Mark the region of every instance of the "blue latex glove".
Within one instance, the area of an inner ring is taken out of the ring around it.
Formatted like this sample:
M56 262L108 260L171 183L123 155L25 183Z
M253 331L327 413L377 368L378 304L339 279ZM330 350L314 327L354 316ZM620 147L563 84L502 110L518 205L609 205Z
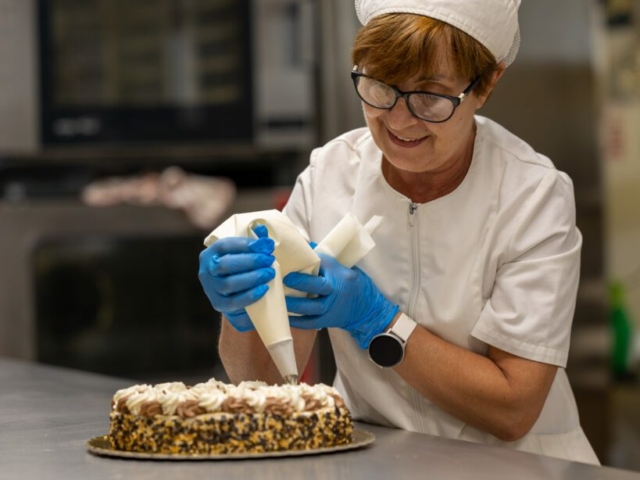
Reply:
M268 289L267 283L275 277L275 271L271 266L275 258L272 254L275 247L273 240L268 237L268 229L261 224L253 230L260 237L256 240L245 237L229 237L220 239L201 252L199 259L199 279L214 309L224 314L237 331L244 332L255 329L246 311L245 307L255 302L264 296Z
M306 329L340 328L348 331L363 349L367 348L372 338L386 329L400 308L384 297L369 277L360 269L356 267L349 269L330 256L320 253L321 264L318 276L294 272L287 275L282 281L286 286L303 292L318 295L314 298L286 297L287 308L289 312L303 315L298 317L290 316L291 327Z

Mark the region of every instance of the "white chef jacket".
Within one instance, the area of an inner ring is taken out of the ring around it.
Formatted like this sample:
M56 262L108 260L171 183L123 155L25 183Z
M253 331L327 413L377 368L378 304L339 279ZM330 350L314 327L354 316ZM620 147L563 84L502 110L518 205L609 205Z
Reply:
M308 240L319 242L347 212L352 212L364 223L377 214L385 218L373 235L376 246L358 265L370 276L384 295L415 321L448 342L486 356L489 344L524 358L560 366L541 414L528 436L515 442L504 442L457 419L423 397L391 369L377 368L346 330L329 329L338 371L335 384L356 419L418 432L509 447L586 463L599 463L580 425L575 400L564 369L566 364L579 275L581 236L575 224L575 209L572 183L568 176L556 169L550 160L493 121L477 115L477 129L471 166L462 183L450 194L424 204L415 204L388 184L381 172L382 154L367 128L352 130L312 152L310 164L299 177L284 211Z

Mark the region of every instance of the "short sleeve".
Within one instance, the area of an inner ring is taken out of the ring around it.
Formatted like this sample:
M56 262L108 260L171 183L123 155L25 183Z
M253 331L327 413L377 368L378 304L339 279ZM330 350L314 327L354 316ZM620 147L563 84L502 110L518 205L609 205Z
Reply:
M298 176L289 199L283 210L283 212L292 222L307 241L311 241L310 234L310 215L312 211L313 193L313 176L315 168L315 161L319 153L319 149L312 150L310 163L302 173Z
M575 224L575 206L572 183L567 175L554 169L549 169L536 186L531 187L517 207L511 208L513 221L502 218L500 235L508 235L507 247L503 262L498 266L493 289L471 333L475 338L515 355L532 360L564 367L567 361L579 277L582 237Z

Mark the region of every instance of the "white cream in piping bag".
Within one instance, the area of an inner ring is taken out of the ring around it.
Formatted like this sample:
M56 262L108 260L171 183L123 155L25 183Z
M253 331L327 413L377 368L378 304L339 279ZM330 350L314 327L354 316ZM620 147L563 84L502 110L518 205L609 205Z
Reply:
M276 259L272 266L276 272L275 277L268 283L269 289L261 299L246 308L248 314L280 373L287 383L296 384L299 379L289 321L289 315L286 309L285 295L294 296L304 296L304 293L285 287L282 282L283 277L293 271L311 274L318 274L320 259L316 252L329 254L349 268L354 265L376 245L370 235L382 221L382 217L374 216L364 227L352 213L347 214L313 251L290 220L282 213L276 210L268 210L234 215L213 231L205 240L205 245L209 246L218 239L233 236L246 236L257 238L252 229L259 225L264 225L275 244L274 255Z
M317 246L314 251L317 253L323 253L331 256L337 259L340 263L349 268L357 264L375 245L371 235L381 223L383 218L379 216L374 216L363 226L354 214L348 213L325 237Z
M268 284L269 290L262 298L253 304L246 307L247 312L253 323L260 337L267 348L278 370L287 383L297 384L299 378L290 326L286 306L282 280L281 268L277 259L272 265L276 273L274 278Z

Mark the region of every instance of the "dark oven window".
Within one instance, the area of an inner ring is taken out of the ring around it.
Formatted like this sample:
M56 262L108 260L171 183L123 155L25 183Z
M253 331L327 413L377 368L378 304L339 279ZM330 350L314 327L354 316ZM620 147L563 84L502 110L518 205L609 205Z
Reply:
M249 0L39 0L39 9L41 36L40 45L42 99L42 134L44 144L198 140L251 140L253 133L251 62L251 34Z
M214 371L221 369L217 354L217 342L220 318L210 305L198 281L198 255L202 248L202 238L189 236L160 238L75 237L69 238L52 238L41 243L35 251L33 261L36 301L37 361L130 378L146 378L158 373L175 372L177 379L203 372L202 378L214 375Z

